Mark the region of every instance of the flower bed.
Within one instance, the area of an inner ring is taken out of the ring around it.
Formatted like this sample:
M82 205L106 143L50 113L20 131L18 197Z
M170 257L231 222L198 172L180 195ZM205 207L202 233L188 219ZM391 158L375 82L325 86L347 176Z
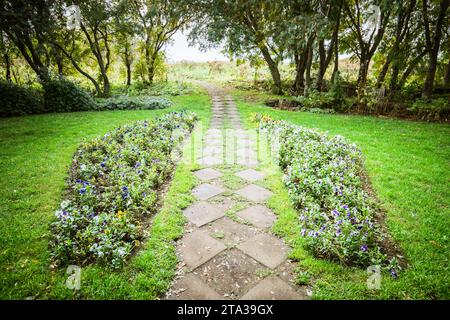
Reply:
M75 153L72 164L65 199L56 213L56 220L51 224L52 238L50 243L51 255L55 264L101 262L116 267L122 265L129 255L139 246L143 236L141 221L156 210L159 190L174 169L173 151L187 133L191 131L197 119L195 113L173 112L154 120L138 122L120 127L104 136L82 144Z
M301 235L304 239L307 247L317 256L340 261L346 264L366 265L384 263L387 259L379 245L381 237L380 229L375 222L376 204L363 189L361 177L363 166L362 154L354 144L349 144L342 136L332 136L313 130L294 125L284 121L276 121L266 117L257 116L261 130L267 132L272 142L278 141L276 151L278 162L284 173L284 182L288 189L290 197L294 205L299 211L299 216L301 227Z

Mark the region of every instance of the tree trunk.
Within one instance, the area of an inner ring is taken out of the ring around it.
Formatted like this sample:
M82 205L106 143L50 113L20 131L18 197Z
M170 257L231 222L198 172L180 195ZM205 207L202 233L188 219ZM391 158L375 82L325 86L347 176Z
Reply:
M308 45L307 54L306 66L305 75L305 83L304 94L307 95L309 90L311 89L311 69L312 65L313 55L312 43Z
M131 85L131 65L128 61L126 64L127 76L127 78L126 85L129 86Z
M6 66L5 71L5 79L10 82L11 80L11 63L10 58L8 54L4 54L4 58Z
M365 54L361 54L360 63L358 74L357 86L358 92L358 99L360 102L361 98L365 95L365 90L367 82L367 78L370 60L370 57L366 56Z
M433 90L434 85L434 81L437 65L437 53L432 53L428 56L430 56L430 60L428 65L426 78L423 86L422 93L422 98L428 99L431 97Z
M271 73L272 78L274 82L274 93L277 94L282 94L283 92L282 88L281 77L279 72L277 63L273 60L269 52L269 51L265 45L260 45L260 50L268 66Z
M339 71L339 50L338 37L337 37L335 42L334 59L334 66L332 75L331 80L332 84L334 81L336 76Z
M296 65L296 74L294 82L292 88L293 93L297 95L301 92L303 92L304 86L304 75L306 64L306 56L305 51L307 50L304 50L301 55L296 54L295 53L294 58Z
M446 72L444 78L444 87L446 88L450 88L450 60L447 65Z

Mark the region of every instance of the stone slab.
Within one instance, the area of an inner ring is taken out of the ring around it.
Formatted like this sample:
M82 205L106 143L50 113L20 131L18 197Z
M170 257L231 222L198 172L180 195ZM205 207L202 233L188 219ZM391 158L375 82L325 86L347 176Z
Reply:
M204 201L200 201L192 205L183 211L184 215L188 218L189 221L199 227L218 219L224 216L225 212L220 208L216 206Z
M279 278L275 276L269 276L261 281L254 287L241 297L241 300L306 300L306 296L301 294L298 292L288 284Z
M243 179L248 181L253 182L263 179L265 176L266 175L253 169L247 169L236 173L235 175Z
M219 241L211 237L204 232L199 230L197 230L185 236L182 241L182 245L180 249L180 254L183 260L186 264L190 268L194 269L206 262L222 251L226 249L225 245Z
M275 214L271 210L264 206L260 205L255 205L238 212L237 213L238 216L247 221L260 228L267 228L271 227L276 219Z
M268 199L272 194L272 192L262 187L252 184L251 184L235 192L238 194L251 201L256 202L262 202Z
M256 236L239 245L238 248L256 260L260 262L266 266L272 269L276 268L279 265L286 260L287 254L289 249L283 242L283 241L273 236L264 233Z
M192 190L192 194L197 198L201 200L206 200L221 193L225 191L226 190L222 188L215 185L205 183L198 186Z
M211 288L199 278L195 275L191 273L188 273L176 282L171 289L170 294L168 300L217 300L224 299L218 293Z
M206 181L215 179L223 175L222 174L222 173L218 171L211 168L206 168L204 169L198 170L194 172L194 175L199 179L203 181Z

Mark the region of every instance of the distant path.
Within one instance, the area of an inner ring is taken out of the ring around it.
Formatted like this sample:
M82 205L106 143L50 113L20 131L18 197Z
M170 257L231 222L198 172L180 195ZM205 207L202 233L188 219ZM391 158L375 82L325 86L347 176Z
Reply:
M184 237L178 242L177 253L180 260L175 281L165 297L169 299L307 299L304 290L290 284L293 279L293 265L287 258L289 247L281 240L268 232L276 218L275 214L265 206L265 201L272 196L272 192L253 183L264 179L264 174L253 169L258 163L255 148L255 142L242 127L239 114L232 98L226 94L225 90L210 84L197 82L207 90L213 100L212 107L213 115L210 126L204 138L204 149L198 160L204 167L194 173L203 183L191 190L197 201L184 211L189 222L186 227ZM234 165L222 166L226 147L223 141L222 129L226 123L233 130L235 146L232 156ZM222 179L226 172L231 173L246 182L245 187L234 191L224 187ZM242 197L249 205L236 214L244 224L225 215L236 197Z

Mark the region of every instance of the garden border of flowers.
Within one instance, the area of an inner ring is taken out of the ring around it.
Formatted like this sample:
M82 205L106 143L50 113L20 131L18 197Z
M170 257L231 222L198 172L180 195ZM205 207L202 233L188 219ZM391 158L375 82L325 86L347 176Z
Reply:
M369 191L370 183L365 173L363 156L360 150L341 136L332 136L314 129L310 129L295 125L286 121L275 120L266 115L255 114L252 120L258 124L258 130L269 139L272 151L283 174L283 183L287 188L290 199L294 207L299 213L299 221L301 229L299 236L306 247L314 256L340 262L345 265L367 266L372 265L383 265L385 270L388 270L394 279L405 264L398 261L397 256L400 252L388 235L380 218L382 211L373 192Z
M122 266L132 254L136 250L141 246L141 242L145 237L142 223L156 211L162 187L171 175L175 166L175 155L186 135L192 132L195 123L198 119L195 113L182 111L169 113L161 117L147 121L139 121L132 124L122 126L98 138L81 144L73 158L65 195L60 207L55 213L56 219L51 225L52 236L50 246L52 265L59 266L74 263L80 264L99 263L115 268Z

